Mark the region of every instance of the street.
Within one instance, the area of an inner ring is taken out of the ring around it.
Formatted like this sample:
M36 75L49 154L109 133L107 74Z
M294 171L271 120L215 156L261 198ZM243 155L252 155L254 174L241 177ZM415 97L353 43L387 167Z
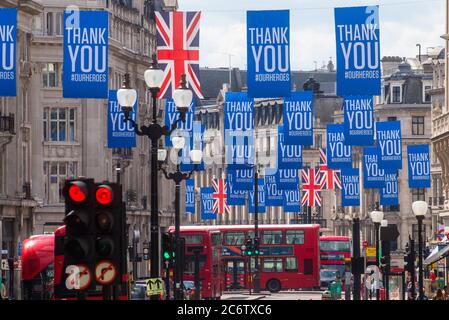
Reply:
M322 291L281 291L278 293L272 293L264 291L259 294L253 294L249 295L248 291L244 292L243 291L234 293L228 292L222 295L222 300L321 300Z

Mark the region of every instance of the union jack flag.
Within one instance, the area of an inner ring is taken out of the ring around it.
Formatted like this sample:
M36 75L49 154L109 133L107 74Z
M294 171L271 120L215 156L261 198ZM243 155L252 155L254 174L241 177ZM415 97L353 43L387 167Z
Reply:
M171 98L173 92L179 85L182 74L186 74L187 85L199 99L203 98L199 78L199 25L201 12L156 12L157 46L158 63L164 72L164 79L157 97L162 98Z
M323 188L329 190L333 190L337 188L341 189L342 185L340 177L340 170L337 170L329 169L327 165L327 157L326 152L322 149L320 147L319 151L320 155L320 162L319 169L321 176L321 180L323 180Z
M307 169L301 169L303 195L301 201L301 205L310 207L313 206L321 206L321 199L320 192L323 188L324 181L320 177L320 171L313 168Z
M212 179L212 183L214 190L213 196L214 200L214 203L213 210L215 214L221 214L225 213L230 214L231 210L228 204L227 203L227 188L226 184L225 179L214 179L216 178Z

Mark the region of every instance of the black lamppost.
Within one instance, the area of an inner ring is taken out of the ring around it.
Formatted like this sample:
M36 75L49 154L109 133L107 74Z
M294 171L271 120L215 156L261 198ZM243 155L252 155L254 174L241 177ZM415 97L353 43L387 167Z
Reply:
M157 95L163 80L164 74L162 70L158 68L157 62L155 53L153 54L152 65L144 74L145 81L151 93L152 101L152 121L150 125L141 125L139 128L135 121L129 117L137 98L137 90L131 89L130 84L129 74L125 74L123 85L117 92L117 99L123 113L125 122L130 121L137 135L146 136L150 139L151 143L151 174L150 178L151 192L151 213L150 218L151 222L150 235L151 246L150 251L151 260L150 269L151 278L158 278L160 274L159 243L159 228L158 205L158 173L157 175L158 165L157 157L158 149L158 142L162 136L169 136L173 130L177 127L178 121L185 121L185 113L190 103L187 107L183 107L182 95L180 98L174 92L173 97L177 109L180 113L179 119L169 128L166 126L162 126L157 123ZM158 299L158 296L152 296L152 299Z
M418 262L419 266L419 293L418 300L424 300L423 279L423 264L422 231L422 223L426 213L428 209L428 204L424 201L416 201L412 203L412 210L416 217L418 221L418 250L419 258Z
M382 240L381 238L382 242L382 252L384 264L384 270L383 274L385 291L385 300L389 300L389 283L390 261L390 245L389 240ZM384 219L381 222L381 228L387 228L388 226L388 220Z
M172 141L173 143L173 148L178 151L179 158L178 160L176 172L168 173L162 165L166 159L167 151L166 149L159 149L158 154L159 167L162 171L167 179L175 181L175 243L176 247L174 271L174 296L175 300L183 300L183 263L182 258L184 255L184 242L181 242L180 237L180 183L184 180L190 179L191 175L196 171L202 158L202 150L190 150L190 158L194 166L192 170L187 173L181 172L179 162L183 148L186 140L182 137L173 137Z
M371 218L374 224L375 228L376 248L376 262L377 270L376 289L376 299L380 301L379 277L380 264L379 261L379 248L380 246L379 233L381 222L383 219L384 213L381 211L376 211L376 210L371 212Z
M255 227L254 240L254 249L255 253L254 258L255 258L254 279L254 293L260 293L260 288L259 265L259 259L260 247L259 231L258 202L259 202L258 195L258 182L259 176L258 167L255 163L254 168L254 223Z

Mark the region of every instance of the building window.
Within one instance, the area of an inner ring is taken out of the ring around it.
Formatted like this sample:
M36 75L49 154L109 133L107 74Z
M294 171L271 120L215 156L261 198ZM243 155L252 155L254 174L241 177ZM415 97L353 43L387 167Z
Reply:
M47 190L46 199L48 203L62 203L64 200L62 190L64 186L65 180L69 178L73 178L77 176L77 162L45 162L44 167L45 180L46 184L45 188L46 192Z
M413 188L412 191L412 202L419 201L425 201L425 189L423 188Z
M43 83L43 87L57 87L58 85L58 65L55 63L46 63L43 68L42 71Z
M315 137L315 148L322 148L322 135L320 134L316 134Z
M401 87L399 86L393 86L392 89L392 103L401 103Z
M63 29L63 13L61 12L47 12L46 17L46 34L49 36L58 35L62 35Z
M44 141L63 141L74 142L76 138L75 132L76 130L76 108L45 108L43 116L43 135Z
M388 121L397 121L397 117L393 116L392 117L388 117L387 120Z
M412 119L412 134L415 135L424 135L424 116L413 116Z
M423 97L424 97L423 102L430 103L431 101L431 96L428 92L430 89L431 91L431 86L424 86L424 90Z

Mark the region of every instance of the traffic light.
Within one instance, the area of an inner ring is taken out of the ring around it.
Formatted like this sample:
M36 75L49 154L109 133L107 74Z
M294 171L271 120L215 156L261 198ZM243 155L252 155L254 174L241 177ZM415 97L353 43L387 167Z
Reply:
M254 238L254 253L255 255L259 255L260 253L260 243L259 238Z
M172 234L167 232L167 233L162 234L162 240L163 260L164 262L168 262L169 267L172 267L174 255L174 251L173 236Z
M246 255L248 256L252 256L254 252L254 249L253 244L251 239L247 239L246 244Z
M67 285L68 289L86 290L93 284L102 285L121 284L121 276L125 272L125 243L124 239L125 231L125 208L122 199L121 187L115 183L95 183L93 179L82 179L74 179L66 181L63 191L65 198L65 215L66 235L64 239L64 263L66 267L75 266L79 276L77 286L71 287Z

